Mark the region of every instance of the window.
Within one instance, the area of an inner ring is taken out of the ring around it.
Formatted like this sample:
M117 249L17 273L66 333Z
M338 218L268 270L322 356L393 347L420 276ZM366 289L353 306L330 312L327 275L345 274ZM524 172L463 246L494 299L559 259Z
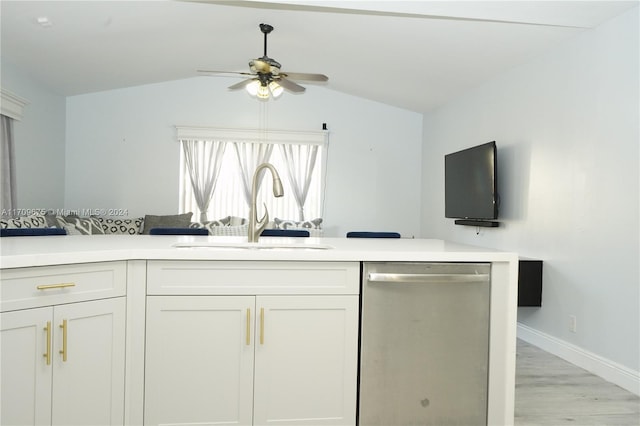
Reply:
M250 194L253 174L256 167L264 161L274 165L280 176L284 187L284 198L274 198L272 190L272 181L269 171L265 171L258 194L258 216L262 217L265 203L271 220L275 218L300 221L322 217L327 143L327 132L305 132L194 128L178 127L178 139L180 143L180 165L179 212L194 212L194 221L218 220L228 216L249 217ZM204 216L199 206L207 206ZM194 179L197 190L194 192Z

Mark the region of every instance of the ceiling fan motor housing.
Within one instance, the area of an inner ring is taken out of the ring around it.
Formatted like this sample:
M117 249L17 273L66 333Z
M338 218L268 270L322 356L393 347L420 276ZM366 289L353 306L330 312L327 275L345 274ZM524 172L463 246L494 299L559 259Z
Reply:
M249 64L251 71L259 74L263 74L270 73L275 75L279 73L281 66L281 64L274 60L270 58L266 57L262 57L262 58L251 60Z

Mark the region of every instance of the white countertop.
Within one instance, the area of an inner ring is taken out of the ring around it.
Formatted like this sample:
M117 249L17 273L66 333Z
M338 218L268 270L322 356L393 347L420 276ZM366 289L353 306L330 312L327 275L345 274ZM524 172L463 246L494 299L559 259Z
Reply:
M246 241L246 237L162 236L137 235L133 236L117 235L87 236L4 237L0 242L0 268L11 268L106 261L144 259L195 260L268 260L304 261L517 261L517 254L432 239L374 239L261 237L260 244L286 246L277 248L261 249L238 248ZM197 245L226 244L232 247L195 247L179 248L173 246L191 243ZM329 249L312 248L329 245ZM307 249L294 248L307 245Z

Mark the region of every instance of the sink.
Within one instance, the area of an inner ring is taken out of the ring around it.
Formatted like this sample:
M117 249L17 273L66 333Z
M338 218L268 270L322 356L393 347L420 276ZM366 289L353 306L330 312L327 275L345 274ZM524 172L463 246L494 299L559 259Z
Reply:
M218 249L234 249L257 250L325 250L332 249L335 247L325 244L312 243L260 242L185 242L173 244L173 247L180 248L195 248Z

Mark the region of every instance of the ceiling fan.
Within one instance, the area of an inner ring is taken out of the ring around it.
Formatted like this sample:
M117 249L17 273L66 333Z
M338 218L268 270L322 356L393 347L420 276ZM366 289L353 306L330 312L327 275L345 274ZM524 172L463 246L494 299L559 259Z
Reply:
M267 35L273 31L274 27L268 24L263 23L259 25L261 31L264 35L264 53L262 57L255 59L249 61L250 72L239 72L208 70L196 70L200 73L209 74L237 74L251 77L229 87L230 91L245 88L252 95L265 100L272 96L276 98L280 96L284 89L296 93L301 93L305 91L304 87L291 80L296 80L320 82L328 81L328 76L321 74L290 72L281 71L281 64L267 55Z

